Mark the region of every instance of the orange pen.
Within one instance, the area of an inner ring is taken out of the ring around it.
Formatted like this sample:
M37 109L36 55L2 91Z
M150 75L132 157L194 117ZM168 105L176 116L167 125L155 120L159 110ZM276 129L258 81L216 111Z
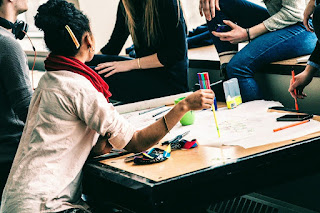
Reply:
M299 109L297 99L295 96L295 108L298 112ZM295 80L295 75L294 70L290 71L292 72L292 81L294 84ZM294 94L297 95L297 92L295 88L294 90Z
M302 124L309 122L311 120L307 120L300 122L289 125L275 129L272 131L275 132L288 128L296 126Z

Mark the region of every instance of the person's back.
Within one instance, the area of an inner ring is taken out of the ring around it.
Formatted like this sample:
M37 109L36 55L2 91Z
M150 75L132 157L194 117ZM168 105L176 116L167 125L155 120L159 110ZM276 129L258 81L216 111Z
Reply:
M45 74L41 79L31 101L28 119L4 192L2 208L3 212L41 212L41 210L52 211L62 211L72 206L76 207L81 205L85 206L81 199L80 187L81 169L89 154L92 147L97 139L98 135L96 131L88 127L87 123L96 123L92 126L97 126L98 120L91 115L95 112L103 119L106 120L116 117L111 114L115 111L112 105L107 103L103 96L97 91L87 79L80 75L67 71L58 71L54 72L50 71ZM108 116L103 116L97 104L103 102L105 111L108 111Z
M14 35L8 30L1 26L0 27L0 102L0 176L0 192L1 194L10 170L11 165L17 149L24 126L26 120L28 108L32 94L31 84L29 78L29 70L27 64L26 56L18 42L15 39Z

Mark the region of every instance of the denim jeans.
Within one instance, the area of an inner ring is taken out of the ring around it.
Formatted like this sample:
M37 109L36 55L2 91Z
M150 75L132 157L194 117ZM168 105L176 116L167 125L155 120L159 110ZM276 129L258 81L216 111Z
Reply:
M256 38L249 43L233 57L226 67L228 78L236 78L238 79L243 101L248 101L262 99L263 96L256 82L253 77L256 72L272 62L283 60L309 54L312 52L315 46L317 39L314 33L308 32L303 25L301 21L295 24L282 29L266 33ZM266 9L260 6L245 0L221 0L220 5L221 11L217 11L216 22L218 23L222 21L222 19L228 19L236 23L243 28L248 28L256 25L260 23L264 20L270 17ZM221 42L218 38L213 36L215 46L216 46L218 53L238 49L237 45L231 44L228 42Z

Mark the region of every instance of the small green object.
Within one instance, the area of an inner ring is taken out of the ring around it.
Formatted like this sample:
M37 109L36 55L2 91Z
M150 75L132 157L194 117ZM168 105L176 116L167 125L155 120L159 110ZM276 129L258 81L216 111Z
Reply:
M180 122L182 126L183 125L184 126L193 124L195 119L195 116L193 111L189 111L181 118ZM186 97L182 97L182 98L175 99L174 102L176 104L185 98Z

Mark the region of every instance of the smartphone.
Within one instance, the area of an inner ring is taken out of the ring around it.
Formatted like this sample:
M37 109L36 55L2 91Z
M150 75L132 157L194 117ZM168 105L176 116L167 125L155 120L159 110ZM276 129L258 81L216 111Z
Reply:
M225 24L217 24L214 20L213 18L211 21L207 21L207 25L210 32L214 31L219 32L227 32L232 30L233 29L229 26Z
M284 115L276 119L278 121L301 121L310 119L314 116L311 114L288 114Z
M232 28L228 25L222 24L218 24L216 30L214 31L219 32L227 32L232 30Z

